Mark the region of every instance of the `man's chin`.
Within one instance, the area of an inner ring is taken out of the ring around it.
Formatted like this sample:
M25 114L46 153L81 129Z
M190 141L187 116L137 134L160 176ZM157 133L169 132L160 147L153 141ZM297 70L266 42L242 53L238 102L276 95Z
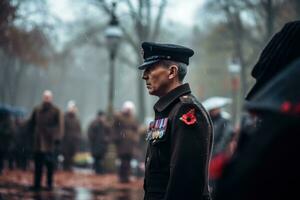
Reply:
M148 93L151 95L155 95L155 91L151 89L148 89Z

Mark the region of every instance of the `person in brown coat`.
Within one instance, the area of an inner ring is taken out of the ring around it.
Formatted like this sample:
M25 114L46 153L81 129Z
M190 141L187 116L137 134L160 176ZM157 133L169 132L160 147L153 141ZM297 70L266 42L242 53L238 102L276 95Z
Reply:
M73 163L72 160L75 154L79 148L79 145L81 137L81 127L79 119L77 116L77 108L74 101L69 101L68 104L68 109L64 116L64 136L62 142L62 151L64 158L63 165L63 169L68 171L71 170L71 167Z
M138 131L139 125L137 121L134 116L134 105L131 101L126 101L123 105L121 112L116 114L114 118L114 122L113 126L114 130L115 142L117 149L118 158L120 159L119 176L120 182L124 183L129 182L129 178L131 174L131 168L130 163L133 157L134 150L138 143L139 138Z
M43 100L42 104L36 107L33 111L31 116L29 120L29 125L34 134L34 146L33 144L34 152L34 161L35 165L34 176L34 186L30 188L33 190L41 190L41 181L44 164L47 168L47 189L51 190L53 186L53 177L55 161L54 151L56 147L57 148L63 135L63 117L60 110L52 103L53 99L52 91L46 90L43 94Z
M187 72L187 66L189 63L189 58L194 54L193 50L182 46L171 44L161 44L145 42L142 45L144 53L144 63L138 68L144 70L142 78L145 80L149 94L158 96L159 100L154 104L155 118L149 125L147 138L148 146L145 164L145 174L144 187L145 193L144 200L206 200L211 199L208 182L208 169L211 153L213 138L213 130L212 122L209 115L200 102L192 95L190 87L188 83L183 84L183 80Z

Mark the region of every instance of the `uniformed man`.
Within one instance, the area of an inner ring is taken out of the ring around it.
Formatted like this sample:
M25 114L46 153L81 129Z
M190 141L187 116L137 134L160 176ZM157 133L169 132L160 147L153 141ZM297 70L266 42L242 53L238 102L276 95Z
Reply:
M145 174L144 187L145 193L144 200L181 200L183 199L196 200L210 199L210 193L208 183L208 167L211 153L213 134L212 122L208 114L204 108L192 94L188 83L183 84L183 80L187 72L187 66L189 63L189 58L194 54L193 50L182 46L170 44L161 44L145 42L142 44L144 63L138 68L143 71L142 77L145 81L150 95L154 95L160 97L154 106L155 116L155 120L150 123L147 134L148 146L145 163L146 169Z

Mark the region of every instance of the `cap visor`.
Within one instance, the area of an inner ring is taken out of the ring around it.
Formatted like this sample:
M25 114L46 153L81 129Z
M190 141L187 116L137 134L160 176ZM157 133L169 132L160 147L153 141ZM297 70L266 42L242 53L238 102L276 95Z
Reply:
M155 60L153 60L146 62L145 62L137 68L140 70L142 70L146 69L146 68L151 66L159 61L159 59Z

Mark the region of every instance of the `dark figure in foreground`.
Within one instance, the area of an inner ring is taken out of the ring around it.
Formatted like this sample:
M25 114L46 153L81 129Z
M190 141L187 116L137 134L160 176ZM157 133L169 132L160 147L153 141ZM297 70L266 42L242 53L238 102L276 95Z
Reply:
M300 65L299 60L291 66L289 64L300 58L300 21L287 23L280 32L276 33L264 49L259 59L252 72L252 76L256 79L256 83L247 96L245 107L248 112L248 116L243 124L242 124L238 148L232 160L224 170L224 174L217 187L217 200L222 199L234 200L243 199L292 199L292 197L298 196L296 183L299 179L299 162L297 162L299 141L299 99L300 101L299 85Z
M67 171L70 171L73 164L73 158L75 154L79 149L80 142L81 136L81 127L79 119L77 115L77 108L75 104L75 102L71 101L69 102L68 103L68 111L65 113L64 118L64 136L62 142L62 151L64 158L63 165L63 169Z
M144 53L144 63L138 68L144 70L142 78L145 80L149 93L159 97L159 99L154 106L155 116L155 120L150 123L147 136L148 146L145 164L146 166L144 185L145 194L144 200L181 200L185 199L192 200L205 200L210 199L210 193L208 183L208 168L212 147L213 131L211 119L204 108L191 93L189 84L182 83L187 71L187 66L189 63L189 58L195 53L191 49L181 46L169 44L159 44L144 42L142 46Z
M139 137L138 132L139 125L137 121L134 116L134 105L131 101L127 101L123 104L121 112L117 113L114 117L114 122L113 126L114 130L114 135L117 152L119 160L120 160L119 175L120 182L126 183L130 181L130 176L132 173L130 164L132 160L134 155L134 151L137 146Z
M97 174L102 174L105 172L103 166L103 161L107 151L108 145L110 141L111 129L109 124L104 113L105 112L99 111L97 114L96 118L93 120L89 126L88 131L88 135L91 151L91 153L94 159L94 169Z
M245 106L248 111L255 113L257 119L263 120L254 131L250 140L225 170L223 179L220 181L217 193L217 200L221 199L236 200L244 200L287 199L295 199L298 195L300 173L299 172L300 166L298 161L300 140L299 141L300 127L300 91L298 88L300 84L300 59L298 62L289 67L280 74L273 80L253 98L251 102L247 102Z
M62 139L63 131L63 118L62 114L58 108L52 103L53 99L52 92L47 90L43 94L43 100L42 104L36 107L33 112L29 121L29 125L31 129L34 133L34 161L35 165L34 176L34 186L30 189L35 190L41 190L41 182L44 165L47 167L47 189L51 190L53 186L53 176L56 158L55 159L54 152Z
M246 97L246 102L251 102L255 95L272 80L275 76L279 74L290 64L298 58L300 58L300 21L286 23L280 31L273 36L261 53L259 58L252 71L251 75L256 81L255 85L251 89ZM254 113L245 112L242 118L241 122L241 130L239 134L239 139L238 143L237 152L239 152L245 146L252 136L253 131L263 120L261 117L258 121L257 119L252 117ZM253 119L255 119L255 125L251 126Z

